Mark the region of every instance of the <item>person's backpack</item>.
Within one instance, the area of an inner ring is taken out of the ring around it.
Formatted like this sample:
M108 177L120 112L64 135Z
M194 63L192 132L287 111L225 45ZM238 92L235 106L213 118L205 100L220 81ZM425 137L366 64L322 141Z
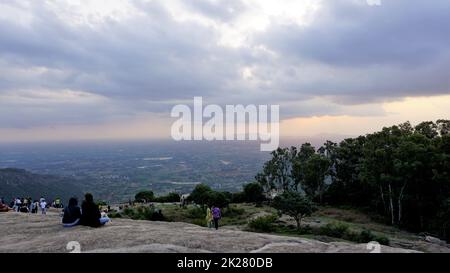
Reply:
M221 213L219 208L215 207L214 207L212 211L213 217L213 218L217 219L221 218Z

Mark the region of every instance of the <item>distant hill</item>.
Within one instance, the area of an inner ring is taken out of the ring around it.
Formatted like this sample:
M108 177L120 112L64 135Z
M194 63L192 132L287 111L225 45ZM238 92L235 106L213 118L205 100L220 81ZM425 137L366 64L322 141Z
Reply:
M68 199L73 196L81 198L82 196L82 191L78 185L79 182L71 178L62 177L51 175L42 175L29 172L21 169L8 168L6 169L0 169L0 197L4 197L9 202L15 197L31 197L34 199L38 199L41 195L49 200L52 200L57 197L62 198L63 202L67 203Z

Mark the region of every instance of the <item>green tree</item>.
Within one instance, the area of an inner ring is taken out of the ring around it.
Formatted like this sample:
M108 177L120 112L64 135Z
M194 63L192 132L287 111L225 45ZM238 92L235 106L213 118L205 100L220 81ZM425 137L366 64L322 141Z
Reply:
M207 204L210 206L216 206L220 208L223 208L228 207L228 206L231 201L230 197L224 192L223 192L212 191L207 193Z
M331 160L324 156L320 154L313 154L304 164L304 179L303 188L305 192L309 195L311 199L317 199L319 203L322 203L324 193L326 189L326 185L325 181L326 177L330 175Z
M141 191L135 195L135 201L138 202L152 202L154 199L154 195L153 191Z
M297 156L297 150L294 146L290 148L279 148L271 153L272 157L269 161L264 164L263 171L257 174L255 178L258 183L262 186L265 192L269 192L274 189L281 191L297 190L298 186L298 182L293 175L292 171L294 162Z
M200 184L196 186L192 192L189 197L195 203L203 206L207 204L209 199L209 195L211 194L212 190L210 187L204 184Z
M288 215L294 218L296 222L298 231L301 227L301 221L305 216L310 216L315 209L313 203L308 197L303 194L296 192L289 192L287 191L274 198L272 205L275 209L277 209L280 213Z
M243 197L246 202L255 203L259 204L265 200L264 191L262 186L258 183L254 182L255 183L251 183L244 185L243 193L244 197Z
M438 125L437 125L431 121L425 121L427 122L422 122L418 124L415 128L415 132L416 132L425 136L431 139L437 136L438 136Z
M437 120L436 125L437 123L438 130L440 135L442 136L449 135L450 133L450 120L439 119L441 120Z
M154 199L156 203L157 202L165 203L174 202L179 202L180 200L180 194L179 194L175 192L172 192L166 195L160 196L159 196Z

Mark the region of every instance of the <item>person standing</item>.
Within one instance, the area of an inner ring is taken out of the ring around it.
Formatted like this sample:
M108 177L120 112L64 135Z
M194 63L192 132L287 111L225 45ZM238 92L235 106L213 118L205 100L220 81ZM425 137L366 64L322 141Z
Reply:
M206 220L207 226L208 228L212 228L213 223L213 219L212 212L210 207L208 207L206 213Z
M45 215L46 214L47 204L47 203L44 198L41 198L40 206L41 212L41 214Z
M221 218L221 212L220 208L214 206L212 210L212 213L214 224L215 229L218 230L219 225L219 221Z
M19 212L20 210L20 206L21 208L22 203L19 197L17 199L16 197L15 203L15 207L14 207L16 212Z

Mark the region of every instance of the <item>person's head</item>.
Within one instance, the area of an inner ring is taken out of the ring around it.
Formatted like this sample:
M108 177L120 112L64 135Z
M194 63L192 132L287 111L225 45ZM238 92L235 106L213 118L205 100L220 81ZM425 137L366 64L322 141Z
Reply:
M69 201L68 206L70 207L74 207L78 205L78 200L74 197L70 198Z
M94 199L93 201L93 195L90 193L86 193L85 196L85 201L91 203L93 203Z

